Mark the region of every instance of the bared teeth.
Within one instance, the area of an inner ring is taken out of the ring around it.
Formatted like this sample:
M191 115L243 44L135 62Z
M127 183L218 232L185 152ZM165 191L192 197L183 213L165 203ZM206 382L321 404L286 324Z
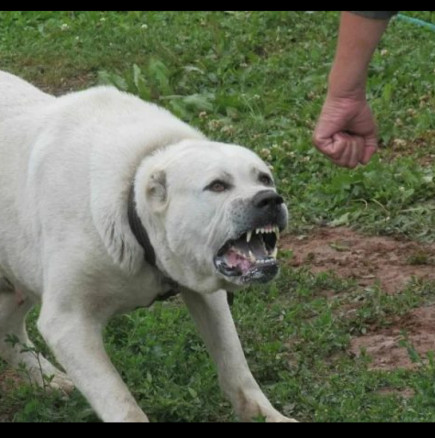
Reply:
M277 239L279 239L280 235L279 228L280 227L276 226L273 228L273 230L276 235Z
M246 234L246 242L249 243L251 239L252 235L252 231L248 231Z
M269 225L265 227L260 227L255 229L255 233L258 234L262 234L275 233L278 239L279 237L279 227L277 226L273 226ZM251 236L252 233L253 232L249 232Z

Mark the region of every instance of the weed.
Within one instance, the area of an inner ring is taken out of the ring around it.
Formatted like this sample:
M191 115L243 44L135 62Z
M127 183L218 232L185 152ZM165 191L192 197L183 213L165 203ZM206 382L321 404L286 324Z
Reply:
M43 373L43 369L41 363L41 355L35 347L21 342L17 336L12 334L8 334L5 339L5 342L11 345L12 349L18 347L20 353L29 353L36 358L38 366L38 370L40 374L42 383L42 387L45 392L49 386L51 381L54 376L48 376ZM20 370L22 375L27 375L28 380L31 384L33 381L30 375L24 364L20 364Z

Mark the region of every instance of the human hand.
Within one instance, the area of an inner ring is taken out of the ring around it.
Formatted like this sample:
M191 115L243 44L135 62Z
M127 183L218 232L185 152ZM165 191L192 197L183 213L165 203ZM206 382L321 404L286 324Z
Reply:
M359 164L367 164L372 156L377 150L377 142L376 127L372 113L368 104L364 98L350 98L332 97L328 96L324 104L313 135L313 142L317 149L328 157L336 164L343 167L354 168Z

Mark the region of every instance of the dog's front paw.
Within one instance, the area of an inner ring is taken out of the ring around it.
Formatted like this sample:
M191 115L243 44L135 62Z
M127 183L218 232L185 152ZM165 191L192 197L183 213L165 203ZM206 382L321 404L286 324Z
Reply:
M50 380L48 384L49 389L58 390L67 395L71 394L75 387L72 381L66 374L62 373L56 373Z
M297 423L298 421L292 418L287 417L281 414L277 411L274 411L274 412L267 415L266 418L266 422L284 422Z
M243 421L255 421L255 419L261 418L266 422L298 422L295 419L284 416L274 408L261 392L246 392L248 393L239 392L238 403L236 406L236 411L239 417Z
M68 395L73 391L75 387L72 381L66 374L55 368L50 364L50 367L48 367L44 370L33 368L28 371L28 376L31 382L49 391L53 390L55 391L57 390L62 392L63 394Z

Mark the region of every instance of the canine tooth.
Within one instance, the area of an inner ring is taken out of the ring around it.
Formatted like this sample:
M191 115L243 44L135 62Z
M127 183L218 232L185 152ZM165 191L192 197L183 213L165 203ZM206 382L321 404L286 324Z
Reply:
M271 255L272 255L273 258L276 258L277 257L278 249L279 248L275 247Z
M246 239L247 243L249 243L251 239L252 235L252 231L248 231L246 235Z

